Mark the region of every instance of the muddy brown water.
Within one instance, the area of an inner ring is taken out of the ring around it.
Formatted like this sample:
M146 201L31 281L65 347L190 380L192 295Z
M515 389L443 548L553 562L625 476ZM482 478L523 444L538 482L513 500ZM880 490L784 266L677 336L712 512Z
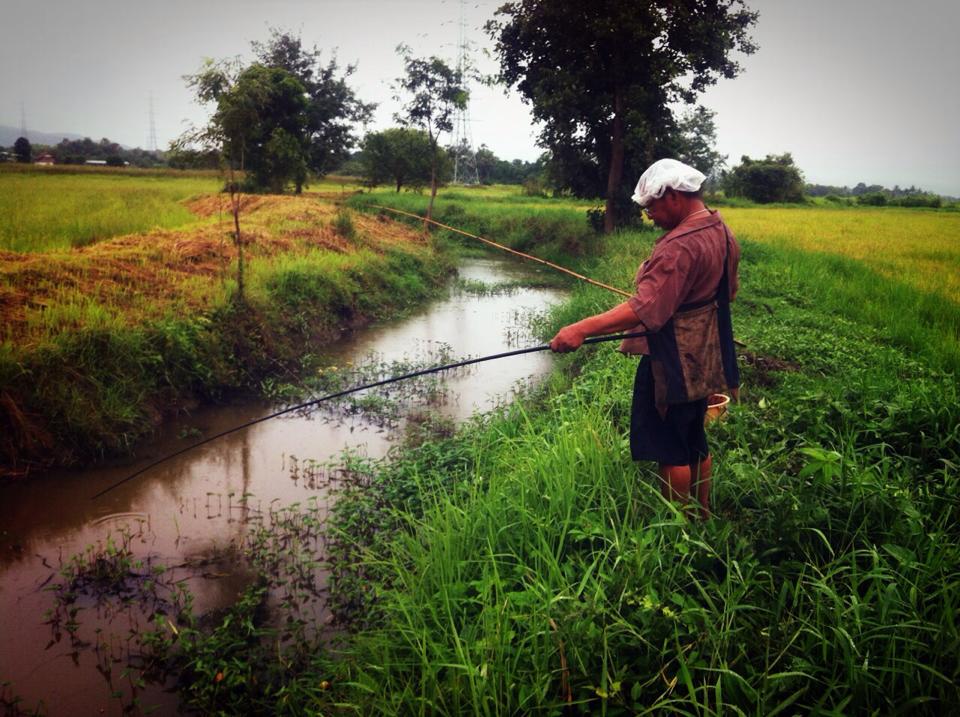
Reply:
M132 624L144 616L120 614L79 601L82 638L103 648L78 647L62 634L58 641L46 619L55 599L49 588L60 580L59 569L71 556L108 540L127 540L135 556L165 566L195 566L181 577L195 598L194 612L200 614L230 605L252 577L240 564L220 558L225 547L242 541L254 515L262 515L273 507L316 499L323 514L328 501L323 482L312 480L310 466L335 460L346 448L374 458L385 456L404 431L404 420L386 422L340 411L284 416L219 439L159 466L94 501L90 497L154 459L184 447L185 443L265 415L278 406L258 402L200 410L165 429L156 441L138 451L136 460L81 471L55 472L0 487L0 706L18 696L22 708L52 715L123 714L125 708L167 714L177 711L177 696L162 685L133 686L122 674ZM399 321L366 329L323 351L339 371L356 362L409 362L415 368L491 354L540 343L529 331L530 318L563 298L558 289L522 288L508 292L481 294L453 289L450 295ZM510 399L516 389L546 374L552 358L545 352L483 363L448 376L425 392L430 408L457 422ZM491 285L529 281L543 274L508 260L491 258L466 260L459 272L462 281Z

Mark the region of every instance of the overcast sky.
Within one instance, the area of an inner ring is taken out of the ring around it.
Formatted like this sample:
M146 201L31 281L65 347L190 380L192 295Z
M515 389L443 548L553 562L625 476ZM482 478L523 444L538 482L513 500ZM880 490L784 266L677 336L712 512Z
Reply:
M360 98L381 103L370 129L388 127L397 108L389 85L403 72L395 47L405 41L417 55L437 54L456 60L460 0L189 0L0 0L0 124L20 127L22 109L28 131L71 132L146 147L149 139L149 102L152 95L158 145L162 148L191 122L201 122L206 114L194 102L181 77L198 69L204 58L250 57L250 40L267 39L270 26L299 33L306 44L337 52L341 62L358 64L351 83ZM741 156L791 152L810 183L913 185L960 197L960 95L958 91L960 7L958 0L747 0L761 14L753 34L760 51L742 60L744 71L736 80L723 80L702 97L702 103L717 112L718 148L735 165ZM475 88L470 108L474 144L486 143L500 158L533 160L539 153L529 112L516 95L506 97L501 90ZM480 29L501 1L473 0L464 5L468 37L480 49L492 45ZM494 70L493 61L479 57L481 69Z

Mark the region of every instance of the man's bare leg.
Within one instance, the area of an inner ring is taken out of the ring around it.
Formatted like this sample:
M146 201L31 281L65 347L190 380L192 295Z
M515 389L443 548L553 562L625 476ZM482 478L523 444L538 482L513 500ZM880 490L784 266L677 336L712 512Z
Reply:
M691 478L691 471L689 466L680 466L660 465L658 470L661 480L661 492L665 498L685 504L689 501Z

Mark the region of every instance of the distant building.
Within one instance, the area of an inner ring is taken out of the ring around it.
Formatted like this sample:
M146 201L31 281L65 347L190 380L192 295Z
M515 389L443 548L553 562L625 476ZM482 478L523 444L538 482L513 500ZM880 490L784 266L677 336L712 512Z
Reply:
M85 165L106 166L107 164L106 160L88 159L84 163Z
M55 159L53 155L48 153L44 153L37 156L35 160L34 159L34 164L41 165L55 165Z

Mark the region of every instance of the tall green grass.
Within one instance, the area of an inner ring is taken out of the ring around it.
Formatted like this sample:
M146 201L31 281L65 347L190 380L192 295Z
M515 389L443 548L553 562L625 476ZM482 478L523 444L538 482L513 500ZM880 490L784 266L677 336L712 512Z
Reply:
M784 245L772 246L762 242L746 241L744 245L746 255L757 265L770 264L777 266L776 274L767 274L752 293L752 300L784 299L876 328L877 340L898 346L934 367L960 375L960 302L941 293L917 288L908 276L898 279L880 276L868 266L852 258L821 252L810 252ZM950 271L948 263L943 270Z
M148 175L134 177L109 173L48 174L41 172L16 172L0 171L0 251L37 252L85 245L115 236L154 229L182 226L199 220L181 202L188 197L218 191L221 182L214 176L177 177Z

